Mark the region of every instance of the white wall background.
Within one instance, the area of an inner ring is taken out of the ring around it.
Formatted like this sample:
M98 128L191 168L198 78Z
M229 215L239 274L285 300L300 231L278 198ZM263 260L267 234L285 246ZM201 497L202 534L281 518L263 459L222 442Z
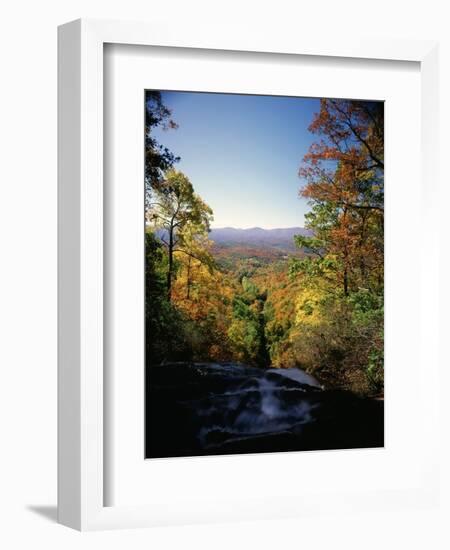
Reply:
M56 513L56 118L56 25L81 17L128 19L179 19L188 25L192 22L228 24L232 34L234 24L266 28L268 33L301 33L316 27L319 34L340 33L359 35L440 39L441 43L441 173L445 174L449 165L449 142L446 129L450 122L448 99L450 95L450 33L445 1L324 0L320 2L223 0L219 2L195 0L121 0L67 0L63 2L16 0L1 8L0 54L2 82L0 88L0 373L0 545L4 548L98 548L193 548L197 549L298 547L317 548L375 549L402 547L413 550L428 547L434 550L450 547L450 535L445 525L450 515L448 504L450 492L447 473L443 483L446 506L439 511L401 512L397 515L369 517L357 513L353 515L241 524L81 534L57 525L54 521ZM450 280L449 262L446 257L449 249L448 206L450 185L443 179L440 201L442 210L441 229L442 235L443 281ZM445 369L446 358L443 352L442 392L445 421L443 425L443 461L449 457L450 415L447 396L450 378ZM448 290L442 288L442 318L443 342L449 329L445 311L450 304ZM419 220L415 227L405 230L405 238L412 238L421 225Z

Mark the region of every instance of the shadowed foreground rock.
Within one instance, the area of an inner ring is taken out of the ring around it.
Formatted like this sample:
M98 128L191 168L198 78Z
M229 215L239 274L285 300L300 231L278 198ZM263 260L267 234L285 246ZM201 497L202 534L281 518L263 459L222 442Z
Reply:
M350 392L323 390L312 377L297 369L257 369L238 364L184 363L173 363L150 368L147 377L146 444L146 458L182 456L355 448L382 447L384 443L384 406L382 401L360 398Z

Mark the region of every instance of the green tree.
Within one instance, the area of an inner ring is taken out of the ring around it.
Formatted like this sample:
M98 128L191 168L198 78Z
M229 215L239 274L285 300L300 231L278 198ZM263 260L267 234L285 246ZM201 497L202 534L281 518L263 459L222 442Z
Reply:
M237 355L238 359L258 366L265 367L270 366L270 359L266 335L266 322L264 309L267 298L267 293L259 291L256 285L246 277L243 277L241 284L242 286L242 293L236 295L233 300L233 319L228 332L228 336Z
M202 266L206 267L211 276L218 267L211 253L212 242L208 237L208 233L206 228L203 223L198 224L193 222L189 222L178 232L178 243L176 251L180 252L184 258L182 262L186 278L186 299L189 300L192 286L195 282L195 271Z
M213 218L213 213L211 209L195 192L192 184L182 172L171 169L165 175L163 180L154 185L151 199L147 211L147 223L161 230L161 239L167 250L168 255L167 278L167 294L169 301L171 300L172 284L175 270L174 261L174 252L181 252L187 254L191 253L189 249L192 243L193 232L199 236L206 235L209 231L211 222Z
M183 348L183 325L184 321L182 317L167 299L165 278L167 262L167 256L161 242L148 230L145 235L145 296L146 304L145 311L146 321L145 325L146 331L146 365L159 363L172 357L174 353Z
M177 125L171 117L171 112L163 102L160 91L148 90L145 94L145 192L146 208L151 200L152 187L161 181L165 172L174 166L174 164L179 161L179 157L175 156L168 148L160 144L153 135L153 129L159 127L165 130L172 129L176 129Z

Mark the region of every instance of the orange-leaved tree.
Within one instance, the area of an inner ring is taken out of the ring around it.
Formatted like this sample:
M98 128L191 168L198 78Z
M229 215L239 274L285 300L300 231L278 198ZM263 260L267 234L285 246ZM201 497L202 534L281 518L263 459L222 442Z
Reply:
M322 99L320 109L308 129L320 138L313 143L304 158L299 174L303 181L300 194L309 200L312 208L306 217L307 225L313 232L313 237L297 237L297 244L308 248L319 267L327 256L326 268L334 267L337 282L346 296L359 288L382 287L383 266L384 188L384 128L383 103L330 99Z
M383 386L383 357L384 193L384 103L322 98L319 111L308 128L317 138L304 157L299 172L302 182L300 195L308 199L311 210L305 217L311 236L296 236L296 244L307 252L307 258L293 260L291 264L291 276L299 279L301 288L297 298L296 337L294 343L294 352L299 362L333 385L340 385L361 391L380 392Z

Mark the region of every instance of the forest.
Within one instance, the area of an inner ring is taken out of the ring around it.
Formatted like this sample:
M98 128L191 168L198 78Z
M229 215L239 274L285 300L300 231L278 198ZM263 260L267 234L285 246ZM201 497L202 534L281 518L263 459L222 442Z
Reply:
M176 168L180 157L153 136L156 128L177 133L176 113L169 110L160 91L146 91L145 111L145 228L146 363L148 367L178 362L239 363L260 369L300 369L316 378L324 387L347 390L361 396L382 397L384 389L383 325L384 283L384 103L321 98L319 111L310 120L311 143L307 154L298 161L299 196L308 200L309 209L305 219L305 231L295 235L287 247L214 242L211 231L215 211L196 191L195 182Z

